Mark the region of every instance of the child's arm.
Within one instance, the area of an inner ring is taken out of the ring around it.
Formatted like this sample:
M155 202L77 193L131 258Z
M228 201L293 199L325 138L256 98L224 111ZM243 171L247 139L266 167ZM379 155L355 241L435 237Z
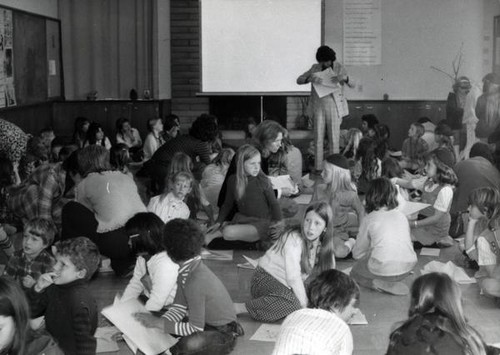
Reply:
M494 273L496 266L496 255L492 251L488 242L484 237L479 236L477 239L478 261L478 265L486 270L488 277L494 277Z
M92 331L92 323L90 317L90 309L84 303L81 307L73 312L73 332L75 341L76 349L76 355L94 355L96 352L96 345L97 343Z
M453 198L453 189L449 186L444 186L439 193L434 203L433 207L435 211L433 215L421 220L415 221L412 223L410 223L410 227L415 228L428 226L436 223L443 218L448 214L449 206Z
M31 318L36 318L40 316L44 315L49 301L49 295L45 290L54 283L52 279L55 275L55 273L47 273L41 275L38 279L36 283L33 288L26 290L26 294L29 302L31 313Z
M466 232L465 234L464 245L465 252L470 256L469 253L471 253L472 254L475 249L475 245L477 238L476 234L475 236L474 234L476 225L477 225L478 219L470 218L469 216ZM458 218L462 218L461 214Z
M126 301L130 299L134 299L141 295L144 290L144 287L140 279L146 274L146 263L143 257L138 257L137 259L132 278L126 287L121 298L121 301Z
M361 225L363 220L365 216L365 209L360 200L358 196L356 196L353 202L352 208L354 209L357 215L358 219L358 225Z
M355 260L363 258L370 249L369 226L370 222L369 220L370 216L368 215L363 221L363 223L361 223L354 247L352 249L352 255Z
M148 311L159 311L164 307L168 298L176 286L178 269L173 262L169 261L167 256L164 260L160 260L155 266L156 270L150 270L150 273L152 281L152 285L148 300L145 305L145 306Z
M52 207L53 199L54 195L60 186L53 173L47 175L41 183L39 187L40 193L38 199L38 217L45 218L51 220L52 218Z
M286 280L288 284L291 288L303 308L307 307L307 297L304 284L302 280L301 268L300 264L301 260L301 254L302 248L301 244L293 235L289 235L284 247L283 252L284 257L285 261L285 266Z

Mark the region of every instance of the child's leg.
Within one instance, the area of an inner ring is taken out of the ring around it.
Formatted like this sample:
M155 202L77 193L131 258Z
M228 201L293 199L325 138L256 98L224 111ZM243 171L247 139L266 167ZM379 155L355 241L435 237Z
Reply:
M302 308L299 301L291 289L288 288L263 269L258 267L253 276L251 282L251 292L252 300L246 303L246 309L252 318L265 322L273 322L284 318L293 312Z
M481 281L481 288L483 291L485 295L496 297L500 297L500 281L499 279L491 278L486 278Z
M237 240L249 242L255 242L261 240L257 229L255 226L248 224L236 224L234 225L228 225L222 229L222 235L224 239L231 241L235 241Z

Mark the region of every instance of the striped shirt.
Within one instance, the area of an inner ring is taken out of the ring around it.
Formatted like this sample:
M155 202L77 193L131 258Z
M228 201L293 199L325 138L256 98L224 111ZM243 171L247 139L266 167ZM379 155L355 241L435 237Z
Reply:
M165 318L164 327L164 332L182 336L186 336L199 331L203 331L206 325L210 325L216 327L226 325L237 320L232 301L227 290L220 280L201 260L200 255L187 261L180 266L178 278L178 286L176 295L173 304L163 316ZM189 314L189 320L184 319L187 314Z
M306 308L294 312L288 316L282 324L274 350L272 354L278 355L306 354L311 355L351 355L353 351L353 341L351 332L348 325L334 313L319 309L312 309Z

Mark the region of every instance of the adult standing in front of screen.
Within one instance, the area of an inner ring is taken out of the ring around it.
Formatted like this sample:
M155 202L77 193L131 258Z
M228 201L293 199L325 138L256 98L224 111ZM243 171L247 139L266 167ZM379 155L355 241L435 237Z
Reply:
M309 114L313 117L314 127L315 155L315 169L317 172L322 170L324 151L323 144L325 132L325 123L327 129L329 144L329 154L339 153L339 146L340 126L343 117L348 115L348 109L347 102L343 94L343 87L345 84L349 85L349 78L343 65L336 61L336 54L334 50L327 46L320 46L316 53L316 59L318 63L313 65L308 71L298 77L297 82L299 85L311 83L311 94L309 104Z

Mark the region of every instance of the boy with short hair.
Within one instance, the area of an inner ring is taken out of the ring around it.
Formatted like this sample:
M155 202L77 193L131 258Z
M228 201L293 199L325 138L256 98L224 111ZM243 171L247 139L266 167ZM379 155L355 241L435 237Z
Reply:
M181 340L171 349L172 353L224 354L228 354L234 346L236 337L243 334L243 330L237 321L236 315L230 295L221 281L203 262L200 255L202 246L204 242L204 236L199 226L192 220L173 219L165 225L163 233L163 243L170 258L179 265L178 287L174 302L166 313L161 317L156 317L148 313L138 313L134 316L145 326L152 328L160 328L166 333L182 336ZM188 320L184 319L188 315Z
M89 239L85 237L80 237L56 243L56 262L52 272L43 274L37 281L34 287L28 293L33 318L45 315L46 330L51 334L65 354L76 354L80 355L95 354L96 350L96 340L94 336L97 325L97 305L95 300L88 290L88 282L97 269L100 261L100 256L97 246Z
M51 271L55 262L53 258L46 249L52 245L56 232L56 227L52 221L44 218L37 217L32 219L25 224L23 234L22 248L14 253L9 260L4 273L6 277L14 280L20 284L25 290L31 288L35 285L36 281L41 275Z
M309 301L308 307L294 312L287 317L283 323L272 355L313 354L334 354L351 355L353 350L353 341L351 332L346 322L351 318L355 311L354 305L359 298L359 287L351 277L338 270L332 269L323 272L310 282L306 290Z

